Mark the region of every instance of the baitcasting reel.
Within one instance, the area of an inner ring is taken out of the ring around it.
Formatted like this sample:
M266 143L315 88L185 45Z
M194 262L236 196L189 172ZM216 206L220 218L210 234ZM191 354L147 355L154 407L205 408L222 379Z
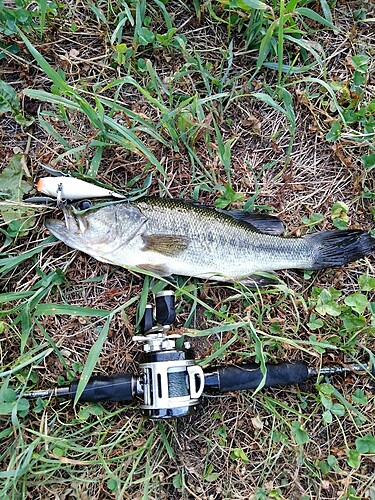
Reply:
M141 407L148 416L155 419L185 416L194 412L204 389L204 374L202 368L195 364L194 352L187 341L181 349L176 347L176 340L182 337L180 334L168 333L176 317L173 291L167 290L157 294L155 298L155 318L158 325L154 326L153 309L151 305L147 304L144 316L141 323L142 336L134 336L133 340L144 343L143 349L144 353L140 367L142 374L137 381L137 394L143 396L143 403Z

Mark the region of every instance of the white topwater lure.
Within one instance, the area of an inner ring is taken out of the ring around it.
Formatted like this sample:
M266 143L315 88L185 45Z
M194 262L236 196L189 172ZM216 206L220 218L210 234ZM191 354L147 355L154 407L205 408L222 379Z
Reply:
M111 197L121 199L127 198L123 195L110 190L73 177L63 176L55 176L53 177L44 177L39 179L36 187L37 191L52 197L56 198L58 203L65 199L70 200L78 200L96 198Z

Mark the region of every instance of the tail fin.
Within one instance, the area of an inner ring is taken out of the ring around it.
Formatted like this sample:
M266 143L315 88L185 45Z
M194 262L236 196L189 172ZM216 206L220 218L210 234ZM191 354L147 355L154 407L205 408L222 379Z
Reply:
M311 269L318 269L341 266L353 261L360 259L375 252L375 237L372 237L370 233L359 230L339 230L335 231L328 231L307 236L313 246L313 252L314 260Z

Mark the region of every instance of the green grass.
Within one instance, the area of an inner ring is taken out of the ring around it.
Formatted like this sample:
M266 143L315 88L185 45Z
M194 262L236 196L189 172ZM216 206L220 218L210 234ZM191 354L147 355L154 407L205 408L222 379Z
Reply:
M102 1L68 5L38 1L32 11L23 0L13 9L0 4L0 55L11 68L0 83L0 114L4 124L0 182L0 444L0 498L43 498L69 491L77 497L198 498L371 498L374 488L370 474L374 452L373 399L370 374L331 378L320 376L299 387L205 397L198 414L183 421L153 423L144 418L136 404L79 404L50 400L27 401L22 395L29 390L69 384L76 377L137 370L141 347L131 341L146 303L166 284L151 276L115 269L69 250L43 231L43 221L52 209L26 206L22 198L32 193L35 176L43 175L40 163L104 185L110 185L134 198L144 194L191 198L223 208L265 209L286 219L293 236L333 227L372 227L374 218L374 151L373 94L370 83L372 39L364 31L372 24L365 11L359 12L360 24L342 7L324 1L260 2L256 0L194 2L191 9L179 3L144 0L114 3ZM316 369L327 364L363 363L373 358L375 325L373 261L368 259L341 269L317 273L281 273L274 287L253 291L241 284L217 285L178 277L176 286L177 330L189 337L203 366L227 363L304 361ZM358 29L357 39L347 42L348 23ZM336 38L342 44L336 54Z

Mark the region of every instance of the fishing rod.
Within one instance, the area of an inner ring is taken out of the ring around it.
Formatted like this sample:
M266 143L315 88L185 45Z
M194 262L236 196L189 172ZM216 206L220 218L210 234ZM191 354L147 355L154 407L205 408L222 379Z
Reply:
M126 401L140 400L142 412L152 419L163 419L186 416L195 412L205 392L223 393L254 389L264 382L263 387L297 385L319 375L329 375L353 373L363 374L369 373L375 376L375 366L367 366L359 364L350 364L346 366L326 366L318 370L302 362L296 363L285 362L277 364L266 363L266 372L265 379L259 364L246 364L209 367L204 369L196 363L194 352L189 343L185 342L181 348L176 342L183 336L170 330L176 318L174 295L173 290L164 290L155 296L155 308L147 303L140 327L142 333L132 339L143 344L143 358L140 362L140 375L129 372L105 376L92 376L79 398L79 402ZM25 398L40 398L63 397L74 399L76 395L79 379L74 381L69 386L24 393Z

